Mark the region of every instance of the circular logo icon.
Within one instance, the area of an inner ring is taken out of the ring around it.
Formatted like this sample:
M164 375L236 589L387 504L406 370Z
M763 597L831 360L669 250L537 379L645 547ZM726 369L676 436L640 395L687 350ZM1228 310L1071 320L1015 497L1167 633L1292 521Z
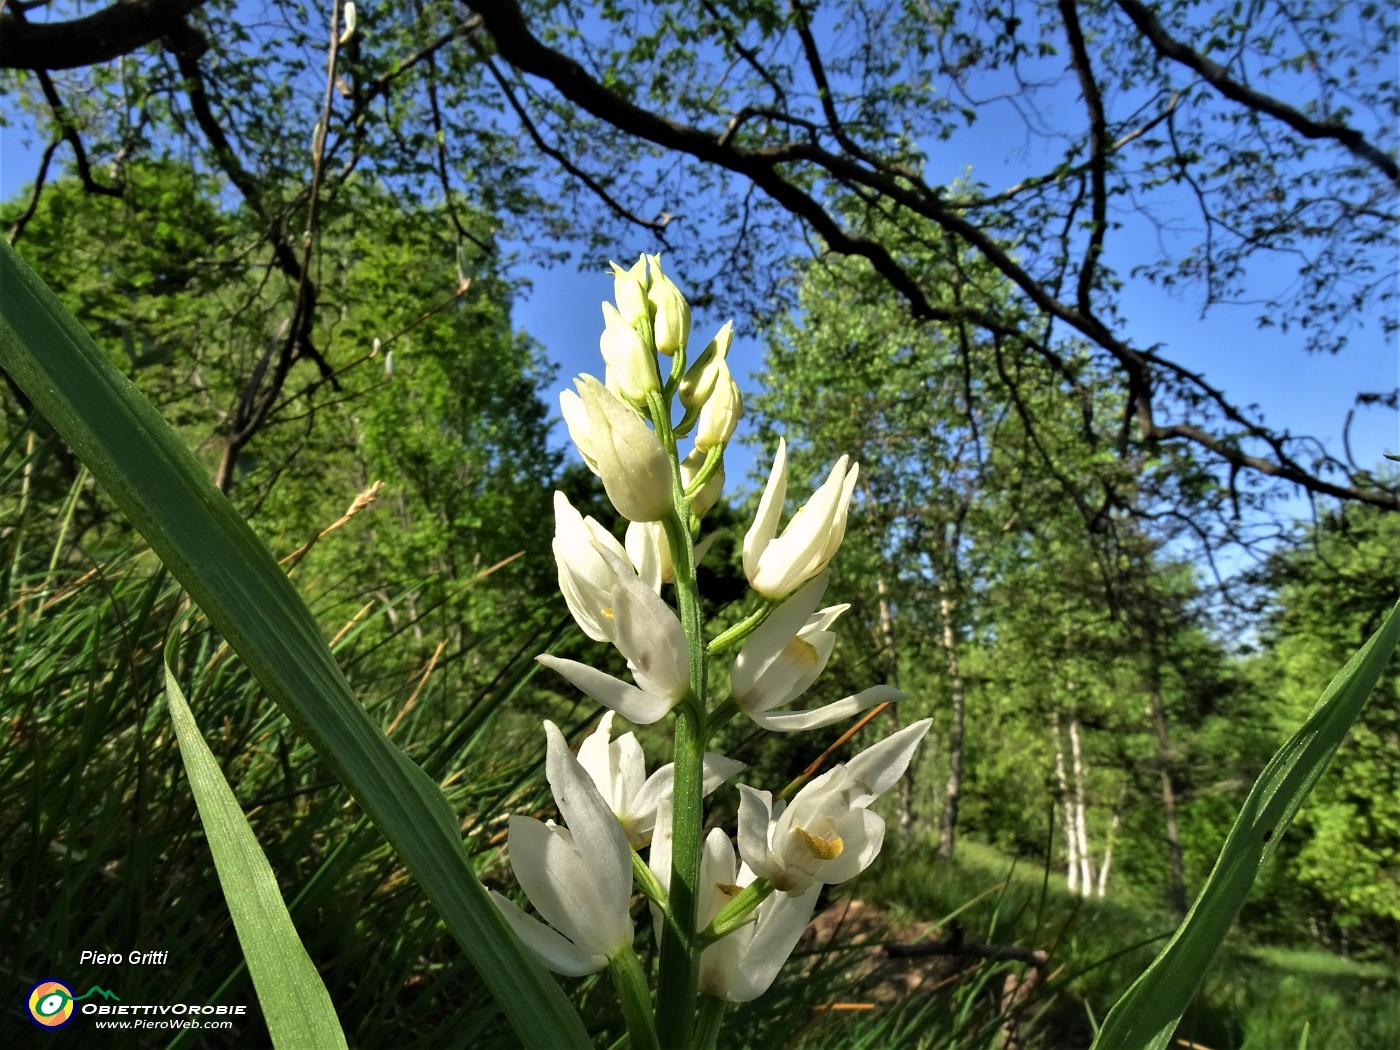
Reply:
M30 990L27 1001L29 1014L35 1023L46 1028L59 1028L69 1023L74 1013L74 998L70 988L58 981L50 979L37 984Z

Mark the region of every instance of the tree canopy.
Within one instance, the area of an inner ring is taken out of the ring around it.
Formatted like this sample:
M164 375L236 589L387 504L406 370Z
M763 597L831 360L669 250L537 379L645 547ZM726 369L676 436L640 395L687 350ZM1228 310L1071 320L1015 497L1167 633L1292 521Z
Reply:
M1308 491L1394 508L1397 494L1366 462L1266 423L1244 391L1225 391L1182 361L1175 346L1138 343L1121 292L1132 281L1187 295L1196 308L1256 299L1263 343L1271 330L1300 329L1317 351L1340 349L1360 318L1385 318L1393 287L1400 111L1390 55L1394 31L1386 5L1105 2L868 4L867 0L588 4L479 0L360 10L339 0L327 11L279 0L243 5L221 0L126 0L89 12L57 2L9 4L0 16L0 62L41 148L33 200L61 148L89 193L122 194L136 157L186 155L257 216L262 255L287 287L286 331L251 403L254 409L297 361L322 362L316 207L365 174L405 200L433 198L455 244L495 253L506 238L546 258L571 243L614 246L629 236L683 247L676 260L692 286L750 316L769 319L789 306L792 256L862 258L911 317L975 329L965 353L1032 355L1072 386L1084 352L1121 393L1115 408L1085 421L1098 441L1122 454L1181 444L1207 450L1225 486L1249 494L1252 479L1282 478ZM930 249L938 248L940 278L960 280L965 294L952 300L931 287ZM1357 391L1359 404L1395 404L1394 390ZM226 426L233 441L257 418L234 410ZM30 221L25 212L12 221L12 240Z

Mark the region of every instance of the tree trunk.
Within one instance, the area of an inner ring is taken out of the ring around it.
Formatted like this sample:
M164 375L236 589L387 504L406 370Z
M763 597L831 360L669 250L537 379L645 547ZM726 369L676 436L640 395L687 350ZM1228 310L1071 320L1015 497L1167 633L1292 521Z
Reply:
M883 576L876 576L881 654L880 664L884 669L884 676L888 684L899 687L899 674L895 635L894 619L887 595L887 587ZM898 830L901 840L907 841L911 837L914 820L911 786L914 776L914 765L911 760L910 768L898 782L897 816ZM896 728L900 728L900 720L895 705L891 705L887 710Z
M1121 823L1122 812L1126 801L1127 793L1127 786L1125 781L1121 789L1113 811L1111 823L1105 843L1103 856L1100 866L1095 894L1100 898L1105 897L1107 881L1117 834Z
M965 694L961 676L953 620L955 605L946 580L940 579L939 586L942 627L941 637L949 679L951 721L948 742L949 773L945 791L945 803L941 817L938 855L945 859L952 859L955 851L955 839L962 780Z
M1189 906L1177 817L1177 805L1173 779L1169 735L1155 659L1149 672L1150 712L1158 745L1157 763L1159 768L1169 858L1170 884L1170 904L1179 916L1185 916Z
M1080 869L1078 854L1078 840L1073 802L1067 775L1065 759L1061 735L1059 714L1055 713L1052 717L1055 753L1055 770L1064 812L1063 820L1067 855L1067 876L1068 888L1071 893L1078 893Z
M1087 809L1081 740L1076 713L1070 713L1069 733L1073 766L1074 788L1075 833L1077 837L1077 849L1080 862L1080 883L1084 896L1089 896L1093 889L1094 879L1092 856L1089 849L1087 830Z

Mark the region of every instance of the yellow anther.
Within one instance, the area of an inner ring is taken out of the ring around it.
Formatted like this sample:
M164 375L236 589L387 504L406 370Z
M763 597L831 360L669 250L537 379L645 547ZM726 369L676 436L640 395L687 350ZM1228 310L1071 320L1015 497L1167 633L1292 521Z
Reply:
M803 843L813 856L821 860L831 860L841 855L844 847L843 841L840 836L833 833L829 838L823 838L812 834L798 826L795 830L800 837Z

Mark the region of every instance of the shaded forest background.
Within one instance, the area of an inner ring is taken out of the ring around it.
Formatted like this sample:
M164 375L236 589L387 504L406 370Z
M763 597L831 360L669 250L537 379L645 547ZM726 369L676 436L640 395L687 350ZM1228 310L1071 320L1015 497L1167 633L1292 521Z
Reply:
M1348 340L1393 339L1393 312L1396 212L1394 29L1382 5L998 4L422 4L400 11L150 0L95 9L11 3L0 15L8 137L34 134L35 180L0 205L0 229L181 434L295 577L376 718L451 791L486 882L501 881L501 815L542 804L537 719L585 728L590 707L531 672L535 652L592 652L562 615L549 548L554 487L608 521L592 476L564 460L551 427L561 378L512 320L522 266L569 255L591 270L644 236L698 305L734 313L760 375L746 407L760 463L783 435L809 481L848 451L863 470L834 586L852 604L820 702L884 679L910 693L897 718L934 717L935 731L889 814L899 842L854 893L889 910L895 940L1003 883L1010 861L1051 873L1065 913L1055 923L972 907L960 920L976 939L1058 951L1070 970L1044 982L1016 1037L1072 1046L1134 971L1106 940L1165 933L1199 887L1253 778L1396 599L1396 467L1266 425L1246 390L1220 391L1161 347L1134 344L1122 289L1145 282L1206 308L1255 293L1259 272L1291 276L1259 304L1258 367L1300 330L1315 353L1345 353ZM184 945L181 969L161 979L202 991L240 979L234 939L206 936L221 908L158 704L159 641L182 604L149 554L12 385L0 397L4 611L3 918L21 976L86 943ZM401 1045L406 1015L453 1012L483 1039L492 1013L394 861L212 636L187 655L195 713L253 818L348 1028L366 1045ZM1392 672L1304 810L1241 918L1241 953L1286 952L1284 993L1253 971L1207 986L1200 1021L1218 1045L1266 1046L1333 1009L1357 1019L1344 1047L1393 1034L1400 939L1400 695ZM950 162L964 133L1005 119L1004 100L1057 155L1003 189ZM752 511L752 484L733 470L705 571L716 606L744 592L734 552ZM980 1003L976 1032L941 1014L951 1045L1005 1045L1007 1002L953 963L950 1002ZM746 1015L751 1045L785 1045L781 1019L821 982ZM778 779L814 757L736 736L732 750ZM1358 391L1356 411L1394 411L1395 390ZM1324 970L1348 988L1330 1007L1318 992ZM375 499L323 534L377 480ZM1274 1001L1267 1023L1239 1001ZM581 344L601 326L580 316Z

